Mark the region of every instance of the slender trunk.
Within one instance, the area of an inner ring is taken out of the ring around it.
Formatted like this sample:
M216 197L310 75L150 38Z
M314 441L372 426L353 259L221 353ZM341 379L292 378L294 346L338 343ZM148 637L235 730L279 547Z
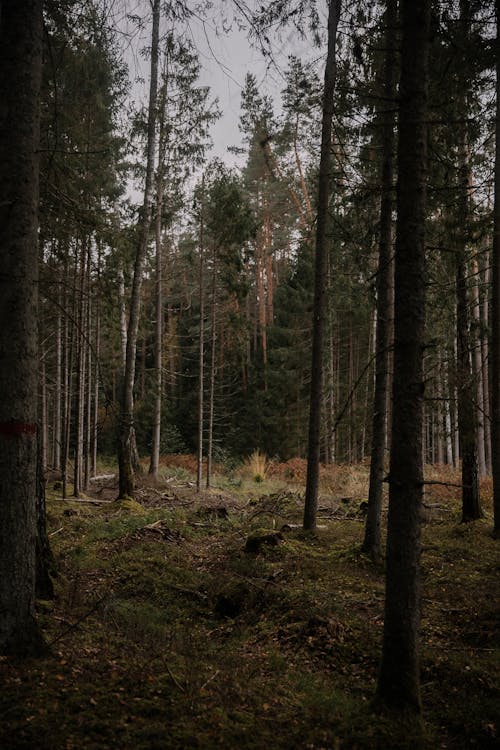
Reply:
M62 452L62 497L66 499L67 495L68 463L70 452L73 397L73 371L75 355L75 347L76 329L75 325L76 313L76 296L78 265L77 260L77 252L75 252L74 269L71 290L67 289L66 298L65 343L65 371L64 428ZM71 312L69 312L70 291L72 296L72 303ZM69 284L69 268L68 270L67 279Z
M479 284L479 269L476 252L473 258L472 263L472 274L473 278L472 287L472 312L474 327L472 340L473 350L473 368L476 387L475 399L476 407L477 439L477 447L478 467L479 477L482 478L486 476L486 464L484 420L485 406L481 343L481 318Z
M198 395L198 444L197 467L197 491L200 492L202 482L203 462L203 433L204 399L204 295L204 213L203 209L204 191L204 179L202 179L202 202L200 216L200 239L199 280L199 309L200 313L199 334L199 372Z
M210 370L209 403L208 443L207 452L207 466L206 485L208 489L211 484L213 444L214 403L215 389L216 357L216 253L214 247L213 259L212 282L212 298L211 321L211 351Z
M492 398L491 417L492 451L493 497L494 517L494 535L500 538L500 35L499 31L500 19L500 0L496 0L495 6L496 10L497 33L495 46L496 54L496 142L495 153L493 229L492 262L491 294L492 298L491 329L491 345L490 349L491 363L491 386Z
M35 589L37 597L46 600L51 600L54 596L54 590L51 575L55 567L55 561L50 546L47 531L46 514L45 479L41 456L39 451L37 464L36 499L36 560Z
M121 353L121 361L123 369L125 369L127 342L127 319L125 297L125 280L123 268L120 264L117 274L118 278L118 291L120 315L120 331Z
M82 242L80 258L79 300L78 305L76 337L77 337L77 359L76 412L74 458L74 481L73 496L79 498L81 491L83 454L84 412L84 403L86 363L85 318L85 293L86 261L87 257L86 240Z
M323 373L323 338L325 311L325 294L326 278L328 207L331 184L331 148L336 72L336 50L337 30L342 0L329 0L328 29L328 47L324 81L321 150L318 183L318 207L317 211L313 324L311 366L311 381L306 489L303 526L307 530L316 530L319 483Z
M98 436L99 412L99 368L100 346L100 330L101 324L100 319L99 298L97 298L96 303L95 355L94 376L94 404L93 417L92 440L92 477L97 475Z
M452 439L453 435L451 413L452 394L448 374L448 364L446 370L443 376L444 378L444 385L443 392L445 396L444 406L445 410L445 430L446 452L446 463L450 466L454 466L453 453L453 441Z
M155 336L155 374L156 378L155 387L152 439L152 445L149 472L154 478L158 477L160 450L162 402L162 389L163 385L162 374L163 311L162 266L162 233L161 235L163 208L163 182L160 167L157 185L157 201L155 227L155 245L156 249L155 262L155 301L156 313Z
M379 113L383 123L382 138L381 193L379 251L377 278L377 305L375 381L372 427L372 438L368 506L363 545L363 550L375 560L380 560L382 555L381 544L381 517L385 455L387 439L387 408L389 384L389 354L391 330L393 276L394 272L392 238L392 227L394 166L393 162L395 114L392 104L396 95L396 54L397 0L387 0L385 18L385 43L386 53L384 73L384 101L388 111Z
M484 423L485 454L486 468L487 475L491 475L492 471L491 456L491 435L490 410L491 398L489 378L489 344L487 331L489 330L489 308L490 264L489 252L486 252L484 261L483 284L484 291L481 309L481 367L483 387L484 409L483 419Z
M459 208L456 257L457 359L457 378L458 420L460 451L462 462L462 521L467 522L481 517L478 475L477 440L477 416L475 406L475 393L471 354L471 340L468 309L466 245L467 231L469 172L464 131L460 135L460 161Z
M92 376L93 372L91 331L92 329L92 315L91 272L92 245L90 241L88 247L86 291L87 297L86 332L87 370L87 381L85 425L84 448L84 490L88 491L89 487L90 475L92 420Z
M148 244L152 212L152 200L155 154L155 134L159 44L160 0L154 0L151 54L151 70L148 117L147 160L144 196L139 239L135 261L127 334L126 358L121 391L118 437L119 498L133 497L135 493L133 462L133 450L135 443L134 420L134 388L137 339L141 305L141 292L145 260Z
M62 378L62 325L61 312L59 309L57 317L56 342L55 383L53 421L53 459L52 463L54 471L60 471L61 467L61 443L62 439L61 424L61 408L62 390L61 386ZM61 305L62 301L62 294L59 298Z
M46 371L45 353L42 350L40 380L41 390L41 396L40 423L39 440L41 449L40 454L41 469L43 473L47 467L48 426L47 403L47 394Z
M423 368L425 307L425 228L426 208L428 55L430 19L430 0L415 3L411 0L401 0L402 41L399 119L396 249L395 258L395 324L392 435L389 480L389 500L385 610L382 655L376 696L382 703L398 711L418 714L421 709L419 664L420 594L420 518L423 488L422 433L424 383Z

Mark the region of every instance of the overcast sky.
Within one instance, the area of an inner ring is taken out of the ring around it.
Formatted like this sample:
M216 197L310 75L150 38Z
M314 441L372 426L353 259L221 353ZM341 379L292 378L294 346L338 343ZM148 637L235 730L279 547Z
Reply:
M226 33L218 33L214 23L208 21L204 23L196 18L191 18L187 27L179 28L179 32L185 31L197 48L202 71L200 83L210 86L213 97L217 97L222 115L212 129L213 149L210 156L219 156L227 162L235 162L235 157L227 151L227 147L242 145L238 125L240 110L241 93L246 73L251 72L255 74L264 94L271 94L278 104L280 91L283 87L283 73L287 66L287 59L290 54L311 58L320 54L298 38L297 32L292 30L273 42L272 50L274 65L270 65L259 50L250 46L245 30L239 30L236 23L231 23L231 30ZM147 104L147 86L149 75L149 64L140 54L140 49L150 44L150 25L140 34L129 31L130 41L125 47L125 56L129 66L131 78L142 77L145 84L134 86L134 95ZM144 11L146 3L141 0L128 3L128 12L140 14ZM122 18L122 27L127 27L126 21Z

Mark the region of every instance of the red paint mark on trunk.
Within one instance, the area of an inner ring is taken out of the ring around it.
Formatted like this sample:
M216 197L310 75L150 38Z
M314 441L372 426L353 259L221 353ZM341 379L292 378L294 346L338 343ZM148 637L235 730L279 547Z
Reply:
M37 425L13 421L0 424L0 436L8 439L12 439L20 435L26 435L30 437L35 437L37 430Z

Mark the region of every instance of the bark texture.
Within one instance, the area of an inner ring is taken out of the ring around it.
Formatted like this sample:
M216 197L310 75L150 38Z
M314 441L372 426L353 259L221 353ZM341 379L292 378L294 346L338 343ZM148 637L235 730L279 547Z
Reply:
M121 392L118 444L119 491L119 498L133 497L135 491L133 459L135 450L134 413L134 390L137 341L141 304L141 292L145 260L152 217L153 181L154 177L156 110L158 71L160 0L154 0L151 55L151 72L148 117L147 162L141 225L139 241L136 254L127 333L125 367Z
M500 41L498 29L500 18L500 0L496 0L497 35L496 42L496 136L494 184L495 188L494 205L494 224L492 258L492 286L491 355L491 372L492 408L491 421L492 443L492 461L494 516L494 535L500 538Z
M34 617L35 571L38 357L37 345L38 263L37 239L39 108L42 54L42 0L4 0L1 4L0 37L0 395L0 653L28 654L40 651L42 642Z
M396 44L397 4L396 0L388 0L386 5L385 22L385 37L386 57L385 61L383 95L386 111L382 111L379 116L382 123L382 165L381 174L382 190L380 210L380 229L377 283L376 356L376 370L372 430L372 439L368 507L363 546L363 550L377 561L381 558L381 517L384 465L387 431L387 397L389 378L389 352L391 328L393 267L392 250L392 215L393 207L394 153L395 139L394 135L395 115L394 109L396 82Z
M318 184L318 208L317 215L313 328L309 425L308 440L308 454L304 520L304 530L315 530L318 501L323 379L323 349L327 260L328 249L327 244L328 206L331 178L331 157L332 127L336 73L336 51L337 29L341 6L341 0L330 0L328 20L328 49L324 81L321 151Z
M430 1L403 0L401 4L402 39L398 160L396 251L395 260L395 326L392 437L390 466L385 613L382 656L377 692L382 703L397 710L419 713L421 708L419 677L420 576L420 516L423 488L422 445L423 398L424 392L423 363L425 300L425 250L424 246L426 203L427 128L426 124Z

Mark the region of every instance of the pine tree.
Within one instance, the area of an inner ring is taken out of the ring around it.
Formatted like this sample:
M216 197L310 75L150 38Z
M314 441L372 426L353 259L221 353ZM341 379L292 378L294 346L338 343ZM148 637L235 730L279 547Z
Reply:
M378 699L389 707L418 714L421 708L419 667L420 585L419 565L420 549L420 515L423 487L422 449L424 316L425 312L425 253L424 238L426 211L427 106L430 3L426 0L415 4L412 0L404 0L401 5L402 39L401 43L402 57L399 93L397 214L395 269L395 327L392 438L389 480L389 504L385 612L382 656L377 691Z
M2 495L0 505L0 653L23 655L40 653L42 641L34 616L35 570L37 443L37 409L36 396L38 388L37 317L38 301L38 249L37 245L39 164L39 102L42 60L42 3L38 0L3 2L0 30L0 166L2 173L0 192L0 251L2 270L0 281L0 446L0 485Z

